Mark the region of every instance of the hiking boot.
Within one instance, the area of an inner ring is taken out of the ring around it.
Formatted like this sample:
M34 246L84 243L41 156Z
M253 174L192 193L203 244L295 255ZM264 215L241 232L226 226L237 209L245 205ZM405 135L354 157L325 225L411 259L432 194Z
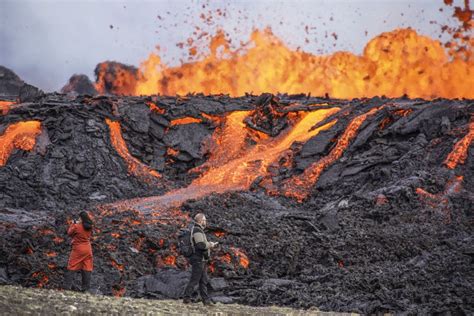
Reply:
M184 298L183 301L184 304L188 304L191 303L191 299L189 298Z

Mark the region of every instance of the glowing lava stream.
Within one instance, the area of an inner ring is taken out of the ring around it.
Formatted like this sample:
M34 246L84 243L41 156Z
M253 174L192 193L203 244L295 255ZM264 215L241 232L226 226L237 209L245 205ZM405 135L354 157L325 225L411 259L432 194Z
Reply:
M454 169L459 164L464 164L465 160L466 160L469 148L474 138L474 120L473 118L469 124L468 133L459 141L455 145L453 149L450 153L446 159L444 163L449 169Z
M340 158L345 150L349 145L352 140L357 134L358 130L367 117L373 114L382 108L383 107L374 108L369 111L368 112L358 116L352 120L342 135L338 140L335 146L328 155L322 158L308 167L302 174L294 177L285 182L283 186L284 195L286 196L295 198L299 201L304 200L309 194L311 189L318 180L321 174L327 167Z
M330 128L337 122L334 120L320 127L310 131L313 126L339 111L339 107L338 108L324 109L308 113L292 128L285 133L277 137L264 140L249 149L243 150L247 133L247 129L243 121L248 114L244 112L238 112L230 114L222 131L223 138L219 139L219 146L206 164L210 168L187 187L171 191L162 196L143 198L120 202L119 206L131 207L145 213L161 208L166 208L179 205L186 200L197 198L213 193L247 189L257 177L265 175L270 164L277 160L279 156L295 142L305 142L322 131Z
M124 159L126 163L128 168L128 172L133 175L141 178L147 181L152 181L161 178L161 175L156 171L151 169L142 163L137 159L130 154L128 150L127 146L123 138L119 122L115 122L108 119L106 119L106 122L109 127L110 131L110 139L113 146L119 155Z
M11 124L0 137L0 168L6 164L11 153L15 148L20 149L27 151L31 151L34 147L36 143L36 138L41 132L41 123L38 121L25 121Z
M0 101L0 115L7 115L10 109L11 105L15 104L15 102L11 101Z

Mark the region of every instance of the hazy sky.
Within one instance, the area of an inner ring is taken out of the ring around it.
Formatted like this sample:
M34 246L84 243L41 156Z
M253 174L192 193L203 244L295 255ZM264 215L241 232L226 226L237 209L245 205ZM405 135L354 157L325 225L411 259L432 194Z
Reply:
M440 33L440 26L429 21L436 21L440 24L453 24L452 14L453 9L444 5L442 0L354 0L272 1L268 0L236 1L186 1L168 0L150 1L132 0L128 1L82 0L0 0L0 64L12 69L24 80L47 91L59 90L73 73L85 73L94 81L93 71L97 63L107 60L114 60L138 66L159 45L165 62L169 65L176 65L185 55L185 50L177 48L176 44L188 40L197 25L206 31L213 32L219 27L225 30L235 43L248 40L252 28L263 28L269 25L275 34L291 47L319 54L345 50L360 54L368 40L384 31L389 31L399 27L412 27L422 34L437 38ZM209 16L210 9L214 18L208 26L199 15ZM215 13L218 8L223 10L225 17ZM337 34L337 39L331 33Z

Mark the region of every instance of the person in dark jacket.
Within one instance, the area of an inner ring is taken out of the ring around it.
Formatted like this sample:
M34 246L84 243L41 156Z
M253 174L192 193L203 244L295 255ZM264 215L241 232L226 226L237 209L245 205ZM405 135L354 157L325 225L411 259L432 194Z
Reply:
M192 269L190 280L185 290L183 302L186 303L191 303L191 296L195 288L199 283L199 291L203 304L208 305L213 304L212 300L209 297L207 287L209 281L207 273L207 262L210 257L210 249L214 248L217 244L217 242L208 242L204 231L207 222L204 214L198 213L194 218L195 223L192 232L192 240L194 248L194 252L189 259Z
M71 290L75 271L81 271L82 277L82 291L90 291L91 275L93 268L93 257L91 243L91 239L93 223L87 212L83 211L79 215L80 219L80 223L73 222L69 227L67 233L72 239L72 250L69 257L67 270L65 278L65 289Z

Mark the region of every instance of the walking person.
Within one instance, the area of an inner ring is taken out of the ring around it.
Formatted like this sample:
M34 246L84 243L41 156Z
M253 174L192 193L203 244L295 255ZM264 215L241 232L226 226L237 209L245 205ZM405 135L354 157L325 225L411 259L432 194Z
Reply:
M72 250L69 258L65 280L65 288L71 290L75 272L81 271L82 277L82 291L89 291L91 282L91 276L93 268L93 258L91 242L92 231L93 223L87 212L83 211L79 214L80 220L79 222L74 221L69 227L67 233L72 239Z
M191 303L191 296L196 286L199 285L199 293L204 305L210 305L215 303L209 297L207 288L209 281L207 273L207 262L210 257L210 249L214 248L217 244L217 242L208 242L204 232L207 222L205 215L199 212L194 218L194 225L191 232L193 247L194 245L194 253L189 258L192 269L190 280L185 290L184 295L183 303Z

